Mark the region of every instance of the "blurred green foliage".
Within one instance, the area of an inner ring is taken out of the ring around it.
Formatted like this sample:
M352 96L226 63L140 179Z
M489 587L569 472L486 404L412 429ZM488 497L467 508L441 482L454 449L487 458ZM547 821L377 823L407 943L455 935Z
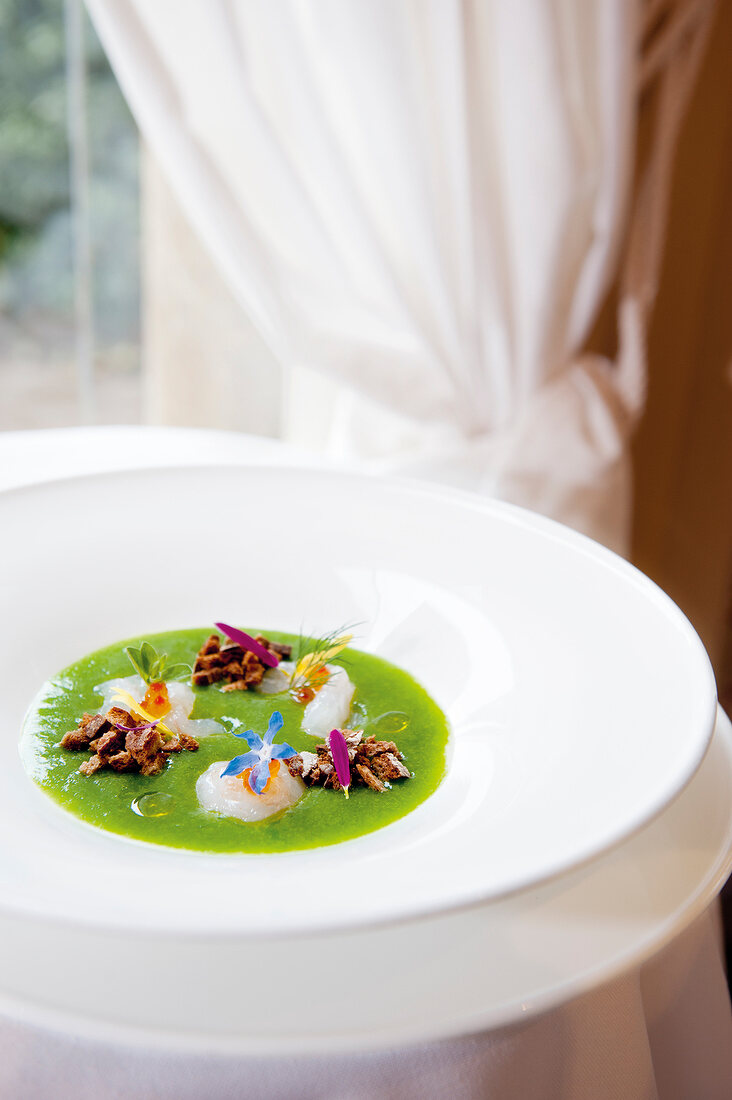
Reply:
M37 311L66 315L72 308L73 290L65 53L64 0L0 0L0 308L10 315L21 316ZM136 338L139 309L139 256L138 133L96 35L87 19L85 48L87 67L87 119L90 155L90 193L94 270L95 322L99 336L108 340Z
M34 229L56 210L68 205L68 163L66 137L66 109L63 7L59 0L4 0L0 5L0 40L2 44L2 64L0 68L0 220L11 243L20 229Z

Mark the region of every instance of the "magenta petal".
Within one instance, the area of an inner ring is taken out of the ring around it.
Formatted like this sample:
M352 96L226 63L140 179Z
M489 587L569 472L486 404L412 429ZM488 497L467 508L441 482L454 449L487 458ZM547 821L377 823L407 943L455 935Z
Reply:
M146 730L156 728L159 723L160 719L157 719L147 724L136 726L126 726L116 722L110 722L119 732L143 732Z
M329 735L328 742L336 773L339 783L344 790L349 788L351 779L350 766L350 762L347 743L341 731L333 729Z
M252 637L244 632L226 624L217 622L213 625L225 634L233 641L240 645L243 649L251 652L264 664L269 667L276 667L279 663L279 658L272 654Z

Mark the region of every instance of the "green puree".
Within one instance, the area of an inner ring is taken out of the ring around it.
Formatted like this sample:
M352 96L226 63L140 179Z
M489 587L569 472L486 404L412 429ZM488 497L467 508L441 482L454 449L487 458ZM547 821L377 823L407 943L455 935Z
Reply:
M74 663L45 684L25 723L22 756L33 779L56 802L89 824L139 840L181 848L213 852L280 852L332 844L366 834L406 815L434 792L443 777L448 729L444 715L422 687L404 671L372 655L347 648L339 659L357 688L352 705L359 719L353 725L386 740L395 740L414 778L397 781L382 794L365 787L353 787L348 801L341 792L311 787L294 806L260 822L247 823L201 809L194 790L198 776L215 760L227 760L247 750L245 742L231 734L251 729L263 736L271 712L278 709L284 717L284 729L275 737L298 750L313 750L319 739L301 732L302 707L286 693L265 696L251 691L222 692L217 685L195 688L194 718L213 718L221 722L224 731L201 738L199 751L173 754L162 774L150 777L105 769L87 778L77 770L90 753L63 750L58 745L63 734L77 725L84 711L97 714L101 701L94 685L133 673L123 647L142 644L143 638L117 643ZM191 663L210 630L192 629L147 636L146 640L173 660ZM151 791L173 796L160 800L170 811L158 817L144 817L133 811L132 802ZM270 639L297 644L292 636L268 631ZM402 716L382 717L391 712L402 712Z

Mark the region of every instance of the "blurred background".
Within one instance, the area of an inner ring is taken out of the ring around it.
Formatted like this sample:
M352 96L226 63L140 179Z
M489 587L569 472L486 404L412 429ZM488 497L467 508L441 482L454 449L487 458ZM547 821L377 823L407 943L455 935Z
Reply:
M102 49L82 6L57 0L5 0L0 6L0 39L2 46L0 125L0 429L58 427L86 422L135 423L142 418L140 354L140 201L138 133ZM82 248L81 265L75 264L75 243Z

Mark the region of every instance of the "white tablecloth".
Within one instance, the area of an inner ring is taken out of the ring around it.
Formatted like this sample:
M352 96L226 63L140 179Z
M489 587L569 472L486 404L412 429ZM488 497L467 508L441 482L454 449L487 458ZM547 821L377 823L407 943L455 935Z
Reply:
M258 1059L218 1055L169 1053L90 1040L82 1034L45 1030L8 1015L0 1019L0 1100L240 1100L431 1100L444 1097L461 1100L728 1100L732 1095L732 1017L714 910L710 910L648 963L541 1016L507 1028L411 1048L345 1056L289 1057ZM306 462L298 453L268 441L209 431L117 428L0 434L0 488L83 472L148 465L261 459L268 461ZM257 1011L246 990L242 990L242 1012Z

